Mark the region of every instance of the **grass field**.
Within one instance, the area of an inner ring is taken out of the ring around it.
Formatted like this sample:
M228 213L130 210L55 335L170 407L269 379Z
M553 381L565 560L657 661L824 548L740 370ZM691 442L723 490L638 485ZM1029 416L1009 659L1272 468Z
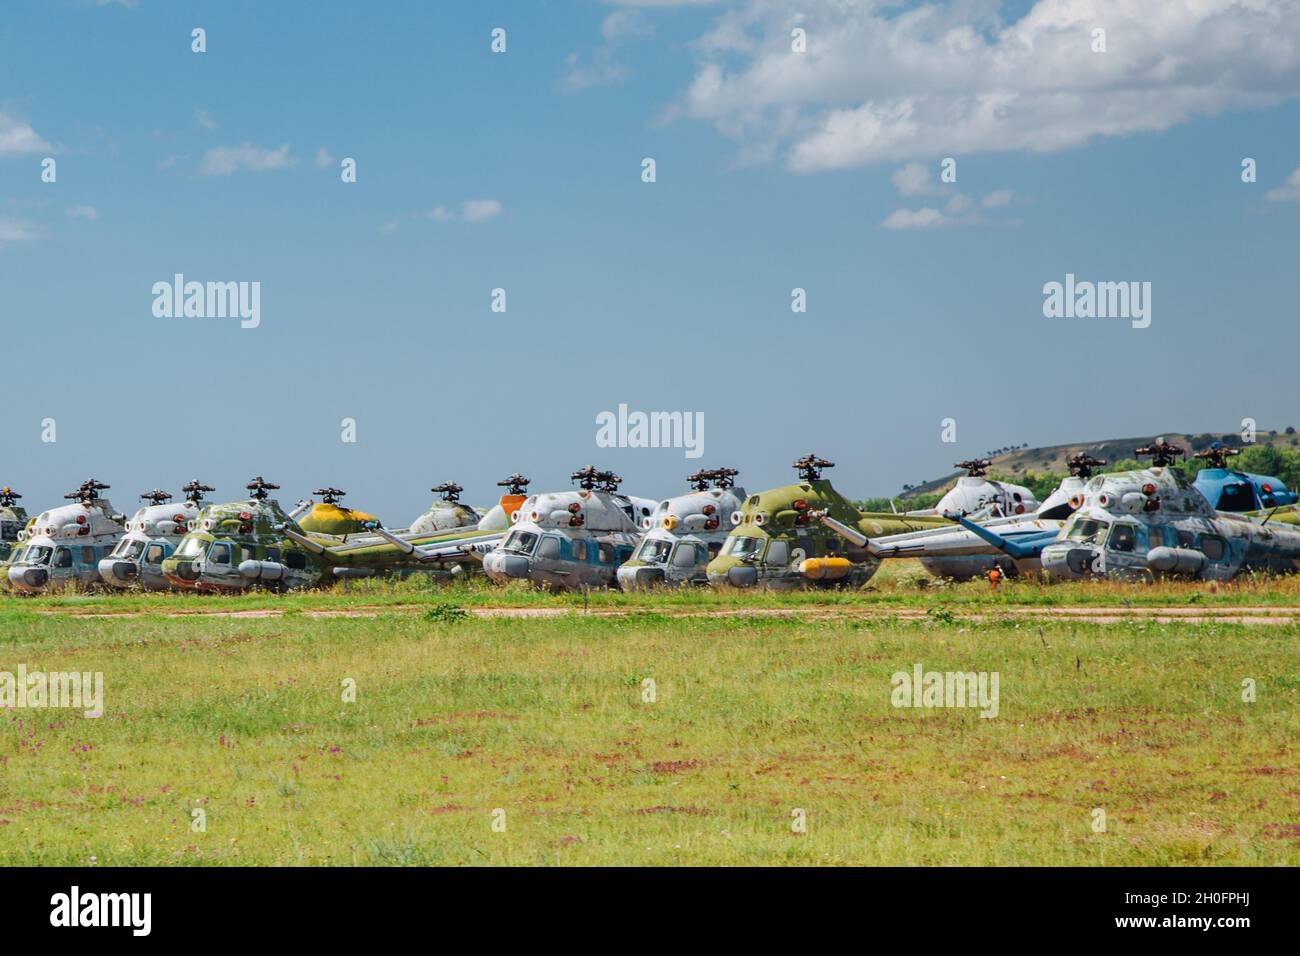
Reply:
M625 611L615 617L583 613L583 599L474 587L433 590L417 583L292 596L254 595L233 599L64 595L32 600L0 597L0 670L102 671L106 714L95 720L69 710L0 710L0 864L30 864L1295 864L1300 861L1300 726L1295 622L1253 627L1219 623L1021 621L1000 613L1016 604L1300 604L1295 582L1259 582L1232 588L1112 586L920 588L905 568L867 593L788 596L701 593L654 598L591 594L587 608ZM999 714L986 720L974 709L893 707L891 674L925 670L999 673ZM560 616L476 618L461 609L493 604L550 606ZM177 610L250 610L269 607L284 613L266 617L163 616ZM826 614L757 618L721 613L751 607L782 607ZM362 616L319 617L316 611L362 607ZM896 609L919 606L931 613L905 621ZM1244 678L1255 681L1257 700L1243 702ZM192 830L194 809L204 811L205 833ZM342 700L348 680L355 681L355 702Z

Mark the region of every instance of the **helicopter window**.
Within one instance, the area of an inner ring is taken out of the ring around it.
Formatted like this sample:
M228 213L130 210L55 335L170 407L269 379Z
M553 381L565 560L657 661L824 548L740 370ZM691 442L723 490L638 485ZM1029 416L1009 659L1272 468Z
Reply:
M163 545L154 543L150 545L145 552L143 560L145 564L155 565L160 564L165 556L165 549Z
M582 561L586 561L586 542L580 539L572 541L573 555L575 560Z
M539 537L536 533L516 530L511 532L501 546L502 550L528 555L532 554Z
M1105 539L1106 533L1109 528L1109 523L1090 518L1077 518L1071 525L1066 535L1067 540L1091 544L1099 544Z
M1200 537L1200 550L1212 561L1217 561L1223 559L1225 552L1225 543L1224 539L1216 535L1202 534Z
M66 548L60 547L55 552L53 566L56 568L71 568L73 565L72 554L70 550Z
M271 547L267 547L265 550L265 560L269 561L278 562L281 560L281 553L279 548Z
M176 557L181 558L195 558L201 556L209 543L206 539L191 537L187 537L182 543L176 553Z
M1192 533L1188 531L1179 529L1177 532L1179 547L1188 548L1193 548L1194 540Z
M25 548L21 547L17 547L11 554L8 560L9 564L18 564L22 562Z
M134 540L124 539L118 546L114 554L134 560L139 558L143 552L145 547L145 542L138 540Z
M696 549L693 544L682 542L677 545L672 557L672 563L674 567L683 568L693 568L698 561Z
M1163 546L1164 539L1163 532L1163 528L1156 526L1152 526L1148 528L1149 548L1154 549Z
M1120 523L1114 526L1109 537L1108 546L1112 551L1121 552L1131 552L1135 551L1136 535L1134 526Z
M306 556L301 551L287 551L284 555L284 563L287 568L294 570L305 570L307 566Z
M728 556L742 557L756 556L761 553L764 543L763 539L754 537L735 537L730 539L724 551Z
M213 544L208 556L208 564L216 564L229 565L231 562L231 545L224 542L218 542Z
M664 563L672 546L672 541L652 539L644 541L637 555L639 559L648 563Z
M785 566L789 561L789 547L788 542L780 540L773 540L769 545L766 558L765 560L767 564L777 566Z
M611 564L616 562L616 552L612 545L604 542L598 544L599 561L604 564Z
M707 552L710 559L714 558L721 551L722 543L714 541L716 542L709 542L707 546Z
M32 565L42 565L48 563L52 552L52 548L45 546L31 546L26 549L25 563Z
M81 560L83 564L89 564L94 562L96 558L94 547L81 547Z
M560 558L561 550L560 538L551 535L547 535L543 537L537 551L537 557L554 560Z

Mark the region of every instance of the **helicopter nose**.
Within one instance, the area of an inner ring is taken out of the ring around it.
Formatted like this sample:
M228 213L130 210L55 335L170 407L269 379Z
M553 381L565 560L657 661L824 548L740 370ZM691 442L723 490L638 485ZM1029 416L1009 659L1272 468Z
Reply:
M665 573L663 569L658 567L638 566L634 567L620 567L617 572L617 579L621 589L630 590L644 589L665 583Z
M49 579L49 573L47 569L42 567L21 567L9 568L8 579L12 586L20 590L36 590L44 587Z
M748 588L756 586L758 582L758 571L755 567L747 565L734 565L724 571L708 571L709 582L714 585L727 585L739 588Z
M525 579L529 577L530 563L527 556L514 554L506 554L494 552L485 556L484 561L485 572L492 576L503 579Z
M199 572L192 561L181 560L176 562L174 569L172 572L176 577L186 581L196 581L199 577Z
M99 574L105 583L117 586L126 586L132 583L138 575L138 566L132 561L112 559L102 559L98 565Z
M1077 579L1089 576L1099 555L1092 548L1066 544L1046 546L1041 555L1041 564L1043 572L1049 576L1061 579Z

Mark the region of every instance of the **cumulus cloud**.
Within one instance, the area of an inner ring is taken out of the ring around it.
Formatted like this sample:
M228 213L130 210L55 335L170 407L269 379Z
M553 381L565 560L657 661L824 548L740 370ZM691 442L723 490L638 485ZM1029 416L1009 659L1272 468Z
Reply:
M241 170L257 172L279 170L288 168L296 162L289 154L289 145L285 144L276 149L265 148L247 143L237 147L219 147L208 150L204 155L200 163L200 173L204 175L228 175Z
M207 111L199 110L194 113L194 118L198 125L205 129L211 130L218 128L218 123Z
M332 156L326 147L322 145L318 148L313 161L317 167L324 168L332 165L334 161Z
M1300 166L1290 174L1290 175L1284 184L1267 192L1265 198L1271 201L1300 201Z
M26 154L40 152L48 153L53 151L53 147L35 132L30 124L0 109L0 156Z
M1047 152L1078 147L1094 139L1160 131L1198 117L1273 105L1300 95L1300 0L1200 0L1178 3L1138 3L1127 0L1039 0L1015 22L1003 24L999 4L958 2L905 7L888 0L804 0L797 24L808 32L808 53L796 54L790 48L791 10L783 0L746 0L721 14L694 47L699 59L690 87L666 115L706 120L750 153L759 144L794 171L812 172L924 157L1013 150ZM1092 30L1106 29L1107 51L1094 53Z

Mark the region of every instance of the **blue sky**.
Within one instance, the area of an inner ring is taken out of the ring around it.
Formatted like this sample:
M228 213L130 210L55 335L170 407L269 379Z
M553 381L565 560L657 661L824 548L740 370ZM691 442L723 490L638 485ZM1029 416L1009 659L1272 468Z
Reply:
M0 421L0 477L43 508L90 475L109 481L120 508L142 491L199 476L228 498L256 473L281 483L287 501L330 483L398 525L425 507L429 486L454 477L476 503L493 500L497 478L523 470L539 489L568 486L568 472L590 462L624 474L626 490L654 498L680 492L695 467L734 464L751 490L787 481L790 461L811 450L837 461L836 484L851 495L885 494L943 473L954 460L1010 443L1048 444L1168 430L1234 430L1247 415L1267 429L1300 423L1293 385L1300 213L1300 43L1296 4L1282 1L1249 15L1229 4L1128 20L1121 5L964 3L933 6L774 2L196 3L9 2L0 25L0 347L7 381ZM704 413L705 456L692 462L678 449L598 449L595 416L618 407ZM193 280L261 282L261 323L154 317L150 287L180 271ZM1150 281L1153 322L1044 318L1042 286L1069 273L1097 281ZM788 32L802 24L809 51L794 61ZM937 181L942 158L957 158L957 184ZM1106 22L1108 50L1089 49L1095 20ZM957 444L940 443L942 418L957 419ZM356 158L358 182L340 182L341 158ZM791 288L807 289L808 312L791 313ZM492 288L507 289L508 312L489 311ZM492 28L507 29L507 53L489 51ZM340 442L342 418L357 420L357 443ZM1242 157L1257 160L1258 182L1241 182ZM207 53L190 52L193 27L207 30ZM642 157L656 159L657 182L641 182ZM57 160L57 183L40 181L44 157ZM56 419L57 442L40 441L44 418Z

